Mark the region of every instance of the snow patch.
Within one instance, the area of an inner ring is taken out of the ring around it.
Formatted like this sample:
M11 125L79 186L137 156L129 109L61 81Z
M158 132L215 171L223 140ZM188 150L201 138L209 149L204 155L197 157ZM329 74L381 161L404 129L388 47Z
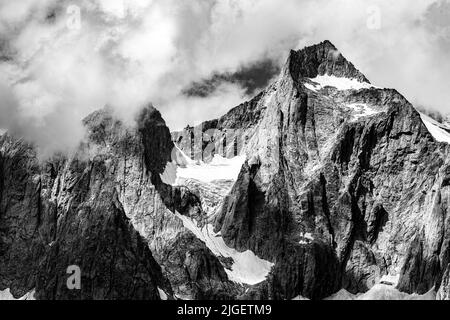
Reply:
M297 296L291 299L291 300L304 301L309 300L309 299L304 297L300 295L298 296Z
M304 85L309 89L316 92L328 86L336 88L338 90L358 90L363 89L378 88L367 82L361 82L356 79L352 79L343 77L339 77L327 75L320 75L315 78L310 79L314 84L305 83Z
M335 300L339 301L348 300L354 300L356 299L356 295L352 294L346 290L345 289L341 289L341 290L327 298L323 299L326 300Z
M380 280L381 285L382 284L389 285L395 287L398 285L400 277L399 273L398 275L383 275Z
M183 179L194 179L202 182L209 183L215 180L236 180L246 159L246 156L238 156L230 159L224 158L219 155L215 155L212 161L208 163L200 162L197 164L191 164L186 166L185 168L181 167L177 167L177 178L174 184L180 184Z
M303 233L300 235L301 239L299 242L299 244L301 244L305 245L310 243L315 240L314 239L314 238L311 233Z
M403 293L391 286L382 284L378 284L373 286L369 291L357 297L357 300L436 300L436 294L432 291L429 292L423 295L411 294Z
M366 117L374 115L379 113L383 111L374 109L367 104L365 103L352 103L354 104L349 104L345 106L350 109L351 109L352 113L352 120L354 121L358 120L363 117Z
M165 171L160 176L163 182L174 186L183 185L183 181L187 179L192 179L207 183L210 183L216 180L236 180L246 159L246 156L237 156L229 159L216 154L210 162L206 163L202 161L193 161L176 146L172 154L175 158L173 161L166 164Z
M2 291L0 289L0 300L35 300L34 294L35 296L35 290L33 290L27 293L22 297L17 299L12 295L9 288L6 289Z
M214 232L212 224L206 224L203 228L199 228L195 222L190 218L177 213L177 215L183 222L184 227L193 232L195 236L205 243L208 248L217 256L221 256L225 258L230 258L234 261L230 269L224 268L230 280L238 283L245 284L254 285L265 280L274 264L258 257L252 251L248 250L244 252L239 252L236 250L227 246L220 234Z
M164 171L161 175L160 173L160 177L163 183L171 185L173 185L176 183L177 177L177 171L178 169L176 163L172 162L168 162L170 163L167 163Z
M324 300L436 300L436 292L433 290L431 290L427 293L422 295L414 294L408 294L400 291L396 289L390 285L380 284L376 284L368 291L366 293L352 294L347 291L343 289L327 298Z
M189 157L176 145L175 146L172 153L172 154L175 158L174 160L178 166L184 167L188 165L191 165L195 163L196 162Z
M421 118L423 122L432 136L433 136L436 141L450 143L450 133L443 129L441 124L428 116L422 113L420 113Z
M157 287L159 294L161 300L168 300L167 294L161 289L162 288Z

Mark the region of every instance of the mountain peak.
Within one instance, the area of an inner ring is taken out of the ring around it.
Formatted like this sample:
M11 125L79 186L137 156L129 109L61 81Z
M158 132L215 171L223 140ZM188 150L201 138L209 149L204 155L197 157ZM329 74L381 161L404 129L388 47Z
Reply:
M291 50L287 66L291 75L295 80L303 77L310 78L314 78L321 75L327 75L339 77L344 77L352 79L356 79L362 82L370 83L368 79L350 62L342 55L339 51L329 40L327 40L315 45L309 46L297 51Z

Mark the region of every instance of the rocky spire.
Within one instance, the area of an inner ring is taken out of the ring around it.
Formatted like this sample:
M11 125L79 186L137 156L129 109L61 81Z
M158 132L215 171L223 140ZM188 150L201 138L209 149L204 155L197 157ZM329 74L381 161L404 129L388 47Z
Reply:
M296 80L303 77L314 78L320 75L333 75L337 77L345 77L358 80L364 82L370 83L368 79L350 62L346 59L330 41L326 40L318 44L304 48L298 51L291 50L286 67L289 71L292 77Z

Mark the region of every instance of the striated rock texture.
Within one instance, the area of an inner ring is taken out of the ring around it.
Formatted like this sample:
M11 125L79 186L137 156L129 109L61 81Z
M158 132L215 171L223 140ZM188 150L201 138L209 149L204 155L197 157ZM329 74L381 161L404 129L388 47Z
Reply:
M319 44L304 48L303 50L297 51L291 51L289 62L289 70L293 78L307 77L308 78L314 78L320 75L333 75L339 77L343 77L356 79L362 82L370 82L359 70L357 70L351 62L347 61L334 45L327 40Z
M0 219L1 229L1 248L0 277L1 287L9 287L14 295L20 296L36 287L35 297L39 299L158 299L157 285L170 292L170 288L164 282L160 267L155 261L145 242L131 225L118 198L118 194L109 177L111 170L101 156L91 160L55 160L40 166L32 149L23 143L7 137L1 140L1 166L2 178ZM78 265L81 269L81 290L68 290L66 283L68 276L66 272L69 265Z
M10 288L13 295L19 297L34 289L36 299L160 299L159 289L170 298L177 297L193 299L229 299L236 286L229 282L223 267L209 249L189 231L174 213L187 214L202 211L199 199L186 189L172 187L163 183L160 177L171 157L173 145L169 131L157 110L149 106L138 116L136 127L130 128L114 118L111 111L107 108L94 113L84 120L89 136L76 153L70 157L58 156L44 163L39 162L32 147L23 142L4 135L0 141L0 289ZM81 290L68 290L66 283L69 276L66 272L69 265L79 266L81 270Z
M395 90L376 88L328 41L297 51L292 51L278 78L255 98L236 107L222 117L171 134L159 112L151 106L144 108L132 127L118 121L108 108L93 113L84 120L88 136L75 153L69 156L57 155L45 162L40 162L33 147L7 134L0 136L0 288L20 298L34 289L36 299L250 299L291 299L298 297L313 299L351 297L367 292L363 297L407 297L406 293L414 293L416 297L449 299L450 231L450 169L448 144L437 142L429 132L420 115L402 95ZM232 179L194 179L188 175L196 170L234 170L226 158L245 159L238 176ZM69 290L67 268L75 264L81 268L81 290ZM186 177L177 180L178 168L183 168ZM214 159L219 161L211 167L204 166Z
M173 139L186 154L207 161L210 153L218 153L228 157L244 153L248 159L231 191L225 198L215 217L215 231L220 233L228 245L240 251L251 250L261 257L276 263L266 281L251 288L242 298L293 299L296 295L318 300L344 289L352 293L365 292L384 275L399 276L397 288L406 293L424 294L443 285L441 297L448 291L448 273L444 276L449 260L449 219L448 204L450 192L448 144L437 142L428 131L419 114L397 90L374 88L362 73L343 57L328 40L296 52L292 51L278 79L254 99L235 108L219 119L172 134ZM355 89L314 84L314 78L325 75L341 81L343 77L357 84Z

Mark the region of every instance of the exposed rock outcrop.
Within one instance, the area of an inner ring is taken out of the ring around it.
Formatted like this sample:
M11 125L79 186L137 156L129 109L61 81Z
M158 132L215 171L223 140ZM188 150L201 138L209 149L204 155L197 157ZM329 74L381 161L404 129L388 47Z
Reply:
M292 51L278 78L255 98L236 107L222 117L182 131L170 133L160 113L150 105L137 116L136 126L129 126L116 119L108 108L93 113L84 120L88 135L76 153L69 156L57 155L45 162L40 162L33 147L7 134L0 136L0 290L21 297L34 290L36 299L158 299L162 297L188 299L292 299L298 297L313 299L331 298L434 299L449 299L450 232L449 227L450 172L449 143L439 143L430 133L422 117L397 90L374 87L329 41L297 51ZM70 264L81 268L81 290L69 290L66 284ZM225 175L218 175L215 170L231 170ZM179 177L181 168L188 175Z
M233 149L229 137L224 144L224 133L238 128L239 154L245 154L249 160L243 167L238 179L216 216L215 228L223 237L228 245L242 251L250 249L258 255L275 263L271 276L262 284L249 293L249 297L292 298L298 295L315 299L323 298L343 288L353 293L364 292L370 289L374 269L379 277L389 274L400 276L398 288L408 293L425 294L441 282L448 260L448 144L437 142L424 125L420 115L408 101L395 90L373 87L364 75L342 56L329 41L291 53L278 79L253 100L237 107L221 118L191 129L191 132L207 133L208 147L215 150ZM190 146L183 142L186 131L171 134L182 150L188 155ZM324 79L334 83L316 84L316 76L329 76ZM195 154L207 149L202 143Z
M171 157L173 146L169 131L157 110L149 105L138 117L136 127L128 127L116 119L108 108L95 112L84 120L88 133L88 139L70 159L59 155L44 163L38 162L34 148L5 135L0 142L0 223L1 255L8 259L0 259L0 288L11 288L11 293L18 297L35 288L36 299L160 299L159 289L169 297L195 298L230 298L234 289L217 257L185 227L176 214L193 214L202 210L199 198L186 189L173 187L162 182L160 177ZM66 271L71 264L81 268L81 290L69 290L65 282L69 276Z

